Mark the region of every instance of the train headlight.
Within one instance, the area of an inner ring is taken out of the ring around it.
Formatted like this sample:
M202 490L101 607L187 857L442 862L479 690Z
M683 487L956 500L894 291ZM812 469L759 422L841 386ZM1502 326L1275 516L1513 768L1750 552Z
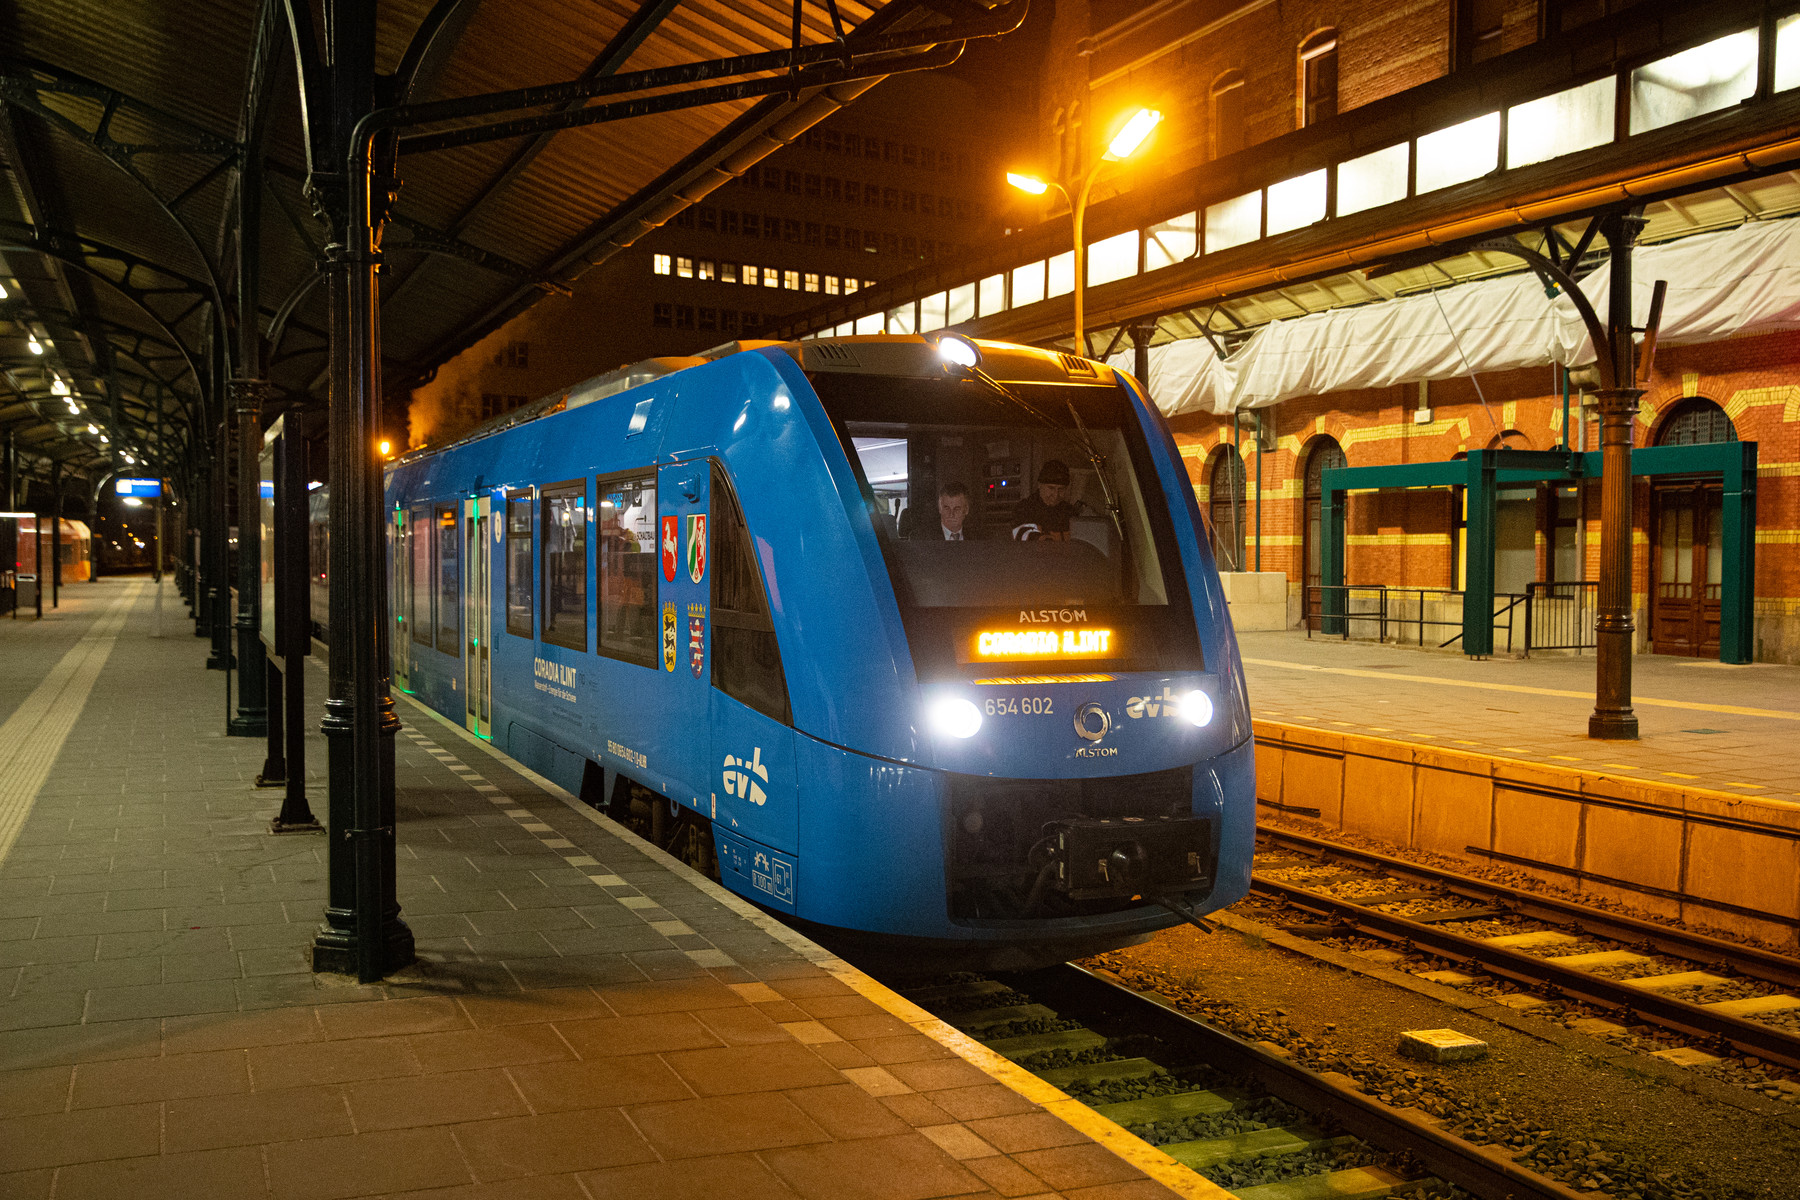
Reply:
M946 363L965 368L973 368L977 366L981 357L978 349L972 341L959 335L949 334L941 337L937 340L937 352Z
M975 704L966 699L958 697L937 700L929 706L927 715L931 727L940 734L965 739L972 736L981 728L982 714Z
M1196 690L1186 693L1181 699L1181 714L1195 726L1203 727L1209 724L1214 714L1214 705L1211 699L1204 691Z

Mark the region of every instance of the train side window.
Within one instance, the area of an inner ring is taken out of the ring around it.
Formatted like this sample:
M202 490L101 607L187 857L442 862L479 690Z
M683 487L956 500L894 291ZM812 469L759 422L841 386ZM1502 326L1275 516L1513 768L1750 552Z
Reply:
M726 694L776 720L789 724L791 716L784 674L762 576L747 525L725 474L715 465L712 482L713 564L713 684Z
M547 643L585 652L587 648L587 613L586 584L588 576L585 487L582 480L543 488L541 532L543 571L542 639Z
M443 506L436 510L437 555L436 650L447 654L461 656L460 633L460 526L458 510L455 506Z
M660 646L657 619L658 585L658 549L655 474L651 472L597 481L600 609L599 653L655 669Z
M412 628L412 640L416 643L428 646L433 645L433 624L431 618L432 598L434 594L431 583L433 550L436 543L432 535L429 510L419 509L411 513L412 534L409 540L412 554L409 621Z
M534 586L532 533L532 497L529 491L509 493L506 503L506 628L509 633L530 638L533 632Z

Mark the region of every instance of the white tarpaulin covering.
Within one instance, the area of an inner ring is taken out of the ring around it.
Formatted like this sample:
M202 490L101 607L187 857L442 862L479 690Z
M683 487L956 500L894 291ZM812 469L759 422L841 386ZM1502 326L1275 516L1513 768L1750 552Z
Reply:
M1260 329L1227 360L1220 360L1206 339L1189 339L1151 348L1148 388L1165 416L1202 411L1221 416L1236 409L1265 407L1294 397L1546 365L1578 366L1594 359L1585 326L1567 296L1550 299L1536 275L1528 273L1450 286L1437 291L1273 322ZM1634 323L1644 325L1655 280L1669 283L1658 341L1665 346L1800 329L1800 220L1755 223L1637 250L1633 262ZM1610 273L1603 266L1584 279L1582 289L1604 321ZM1115 355L1112 365L1131 370L1131 354Z

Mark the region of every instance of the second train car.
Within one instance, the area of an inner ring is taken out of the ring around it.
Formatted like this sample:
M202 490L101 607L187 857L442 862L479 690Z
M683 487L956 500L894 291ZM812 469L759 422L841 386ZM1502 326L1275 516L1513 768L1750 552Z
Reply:
M735 348L702 359L653 361L574 387L437 448L411 452L388 469L393 670L400 688L706 870L739 895L842 944L898 951L922 961L1017 968L1120 946L1240 898L1248 888L1253 838L1253 752L1247 695L1225 601L1182 462L1165 424L1130 377L1076 356L952 336L830 339Z

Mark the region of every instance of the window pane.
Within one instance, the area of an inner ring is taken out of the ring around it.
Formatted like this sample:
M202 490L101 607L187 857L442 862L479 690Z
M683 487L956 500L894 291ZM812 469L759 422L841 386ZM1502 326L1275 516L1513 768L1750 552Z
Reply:
M1088 285L1095 286L1136 275L1138 266L1139 232L1132 230L1088 245Z
M1407 193L1407 175L1410 158L1410 144L1403 143L1338 164L1337 215L1344 216L1404 199Z
M544 489L542 504L542 532L544 588L542 624L542 639L547 643L582 651L587 650L586 597L587 562L585 488L580 483Z
M949 290L946 314L946 324L955 325L969 320L975 316L975 284L968 284Z
M1498 162L1500 115L1495 111L1421 137L1417 141L1417 190L1419 194L1473 180L1494 170Z
M659 645L656 619L658 547L654 474L622 480L602 481L598 486L598 503L601 618L600 653L655 667Z
M918 331L922 333L939 329L946 323L947 295L940 292L922 298L920 302L920 317Z
M1249 243L1261 236L1261 218L1262 192L1256 191L1212 205L1206 209L1205 226L1205 251L1209 254Z
M872 335L884 333L884 316L880 313L874 313L857 318L855 322L855 333L859 335Z
M1777 22L1775 38L1775 63L1773 89L1779 92L1800 85L1800 14L1783 18Z
M437 557L437 620L436 647L440 652L460 656L460 593L459 562L460 536L458 512L455 507L443 507L437 513L438 552Z
M1326 171L1321 169L1271 185L1268 190L1267 234L1271 236L1301 228L1323 220L1326 214Z
M1188 213L1151 226L1146 231L1145 270L1155 270L1192 257L1197 249L1198 213Z
M978 288L978 310L980 315L991 315L1002 311L1006 308L1005 297L1005 278L1002 273L982 279Z
M412 625L412 641L429 646L433 643L431 613L431 601L434 594L431 578L431 559L435 541L432 535L431 518L425 511L413 513L411 534L412 566L410 594L412 608L408 618Z
M1017 307L1039 302L1045 298L1045 265L1042 261L1015 268L1012 273L1012 305Z
M915 313L913 304L908 304L889 310L887 316L887 333L892 334L910 334L915 332Z
M714 608L712 678L715 688L778 721L789 721L789 706L781 660L754 546L732 492L722 473L715 467L712 487L713 565L712 590Z
M506 628L509 633L525 637L533 636L534 582L532 547L532 522L533 502L528 494L521 497L508 499L506 506Z
M1755 30L1745 30L1654 62L1632 71L1629 132L1634 135L1728 107L1750 97L1755 91L1758 42Z
M1613 137L1616 90L1615 77L1610 75L1583 86L1515 106L1508 111L1507 167L1515 168L1606 144Z
M1046 297L1056 297L1072 292L1074 284L1074 251L1069 250L1048 260L1046 264Z

